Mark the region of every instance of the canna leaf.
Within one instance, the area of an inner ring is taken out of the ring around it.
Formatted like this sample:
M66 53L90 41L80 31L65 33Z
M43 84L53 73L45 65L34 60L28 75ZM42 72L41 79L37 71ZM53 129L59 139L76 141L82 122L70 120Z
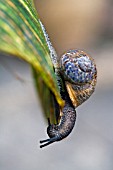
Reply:
M53 101L53 97L55 96L56 100L59 105L59 106L63 107L64 103L60 95L59 88L56 80L56 76L54 72L54 66L51 59L50 54L50 50L47 43L43 30L42 26L39 19L38 15L34 6L33 0L0 0L0 50L1 52L10 54L20 58L24 60L29 63L32 67L37 89L40 95L43 107L45 107L45 111L46 117L49 113L53 114L55 112L53 111L49 111L55 108L54 107L51 101ZM44 96L43 98L42 96L42 92ZM49 103L47 105L47 99Z

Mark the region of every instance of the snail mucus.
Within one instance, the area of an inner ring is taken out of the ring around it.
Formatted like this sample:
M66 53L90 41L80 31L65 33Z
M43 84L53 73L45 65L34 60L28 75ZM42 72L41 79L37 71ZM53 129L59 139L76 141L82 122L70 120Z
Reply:
M42 148L54 142L62 140L70 134L75 124L76 118L76 110L74 110L91 96L95 89L97 78L97 72L96 65L93 59L87 54L84 51L80 50L71 50L61 56L59 63L59 69L57 69L59 80L61 80L61 84L60 91L62 98L65 102L65 107L61 110L59 107L60 111L60 120L58 124L51 124L49 119L48 121L48 125L49 123L47 130L48 136L51 138L44 140L39 141L43 144L39 146Z

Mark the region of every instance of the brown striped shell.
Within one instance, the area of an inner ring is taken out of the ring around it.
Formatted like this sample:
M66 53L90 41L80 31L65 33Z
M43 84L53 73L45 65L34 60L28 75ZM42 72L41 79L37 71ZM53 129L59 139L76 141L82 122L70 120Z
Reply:
M63 55L62 56L60 60L60 67L61 73L64 78L66 87L71 100L75 108L77 107L89 98L92 94L94 92L97 80L97 71L96 66L94 60L89 55L84 52L80 50L71 50L69 51Z

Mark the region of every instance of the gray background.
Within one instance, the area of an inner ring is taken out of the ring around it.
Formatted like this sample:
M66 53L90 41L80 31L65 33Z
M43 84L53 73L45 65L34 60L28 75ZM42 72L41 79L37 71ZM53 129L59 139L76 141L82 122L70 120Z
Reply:
M77 38L71 41L63 44L61 41L63 37L59 39L57 38L63 36L62 33L55 37L54 23L49 26L47 20L45 24L47 29L51 34L51 39L55 39L53 43L60 56L63 51L75 47L85 48L93 57L97 63L98 73L98 81L95 93L93 94L91 98L77 109L77 119L75 128L68 138L60 142L51 145L43 149L39 149L39 140L47 138L46 129L47 124L43 116L41 106L35 90L30 69L30 67L25 63L14 58L1 55L0 58L0 126L0 170L36 170L38 169L43 170L47 169L52 170L62 169L63 170L74 170L72 169L81 170L113 170L113 67L112 28L111 30L111 36L109 36L112 24L104 27L100 23L98 26L98 31L85 43ZM40 12L44 13L44 9L47 8L46 1L39 1L37 8L39 9L43 22L49 17L50 10L48 10L48 16L44 14L44 18ZM103 10L108 14L107 10L111 8L111 2L107 1L109 5L106 6L106 1L104 0L101 4L95 1L96 5L92 4L90 5L94 7L101 5L98 11L104 6ZM108 17L104 18L102 24L108 22ZM23 81L18 80L16 77L18 75L21 77ZM50 4L53 5L52 1L49 1L48 7L50 8ZM99 23L97 15L97 23L94 19L94 24ZM69 37L70 35L64 31L65 35ZM87 34L84 32L84 38L87 38ZM66 3L62 0L65 7ZM96 10L94 10L95 16L96 14ZM58 26L55 30L59 30ZM80 42L77 44L77 39ZM62 16L60 19L64 20ZM54 31L52 33L52 27ZM89 35L92 35L91 31ZM69 9L71 10L72 5ZM55 5L57 9L56 3Z

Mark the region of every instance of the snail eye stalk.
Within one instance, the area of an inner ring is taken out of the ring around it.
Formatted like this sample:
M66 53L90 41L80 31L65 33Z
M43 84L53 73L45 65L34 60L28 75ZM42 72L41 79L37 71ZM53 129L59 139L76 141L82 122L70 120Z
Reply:
M56 141L56 137L52 138L50 138L45 140L41 140L40 142L42 145L40 145L40 148L42 148L51 144ZM46 143L44 144L41 143Z

